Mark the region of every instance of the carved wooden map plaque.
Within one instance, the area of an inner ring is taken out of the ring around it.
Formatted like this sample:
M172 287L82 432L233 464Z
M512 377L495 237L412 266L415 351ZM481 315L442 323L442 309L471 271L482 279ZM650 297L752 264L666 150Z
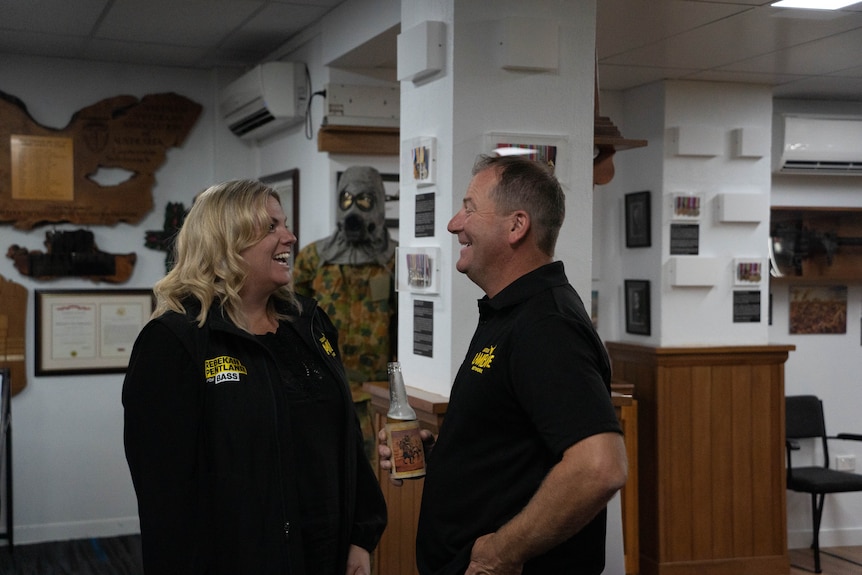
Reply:
M137 223L153 208L152 189L155 182L155 173L165 161L168 148L181 146L200 115L202 106L175 93L147 95L141 99L131 96L118 96L100 101L75 113L67 127L61 130L44 127L33 120L22 101L0 91L0 222L13 222L16 228L30 229L39 224L62 222L109 225L120 222ZM130 173L129 179L115 185L102 185L93 177L102 168L118 168Z

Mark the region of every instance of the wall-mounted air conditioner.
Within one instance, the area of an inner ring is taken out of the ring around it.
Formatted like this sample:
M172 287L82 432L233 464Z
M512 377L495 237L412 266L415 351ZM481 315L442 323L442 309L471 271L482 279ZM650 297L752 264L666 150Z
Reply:
M268 62L259 65L230 84L223 90L220 100L220 111L230 130L242 139L261 139L302 121L305 117L309 96L308 84L304 64L289 62Z
M778 166L778 172L790 174L825 175L862 175L862 118L839 118L786 115L784 119L784 131Z

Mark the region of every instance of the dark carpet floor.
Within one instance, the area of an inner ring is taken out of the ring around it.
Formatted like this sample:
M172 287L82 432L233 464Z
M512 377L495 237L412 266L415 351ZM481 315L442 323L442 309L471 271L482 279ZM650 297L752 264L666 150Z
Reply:
M108 538L88 539L21 545L16 544L12 550L8 547L0 547L0 575L139 575L143 573L141 565L141 544L139 535L130 535Z

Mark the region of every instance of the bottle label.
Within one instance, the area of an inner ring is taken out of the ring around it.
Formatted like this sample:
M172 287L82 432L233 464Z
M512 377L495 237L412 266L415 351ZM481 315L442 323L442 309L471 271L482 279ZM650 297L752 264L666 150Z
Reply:
M392 423L386 423L386 429L388 437L388 444L392 451L392 461L391 477L396 478L410 478L421 477L425 475L425 458L422 440L419 431L419 420Z

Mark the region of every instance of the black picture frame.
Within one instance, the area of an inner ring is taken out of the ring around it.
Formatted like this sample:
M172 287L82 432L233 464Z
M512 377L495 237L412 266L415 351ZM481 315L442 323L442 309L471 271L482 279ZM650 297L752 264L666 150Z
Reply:
M625 316L626 332L639 335L651 335L651 315L650 282L647 280L624 280L625 307Z
M268 175L261 177L259 180L273 188L278 194L292 233L298 238L300 234L299 205L300 192L299 187L300 182L299 177L299 168L292 169Z
M625 239L627 248L651 247L651 191L642 191L626 194L625 197Z

